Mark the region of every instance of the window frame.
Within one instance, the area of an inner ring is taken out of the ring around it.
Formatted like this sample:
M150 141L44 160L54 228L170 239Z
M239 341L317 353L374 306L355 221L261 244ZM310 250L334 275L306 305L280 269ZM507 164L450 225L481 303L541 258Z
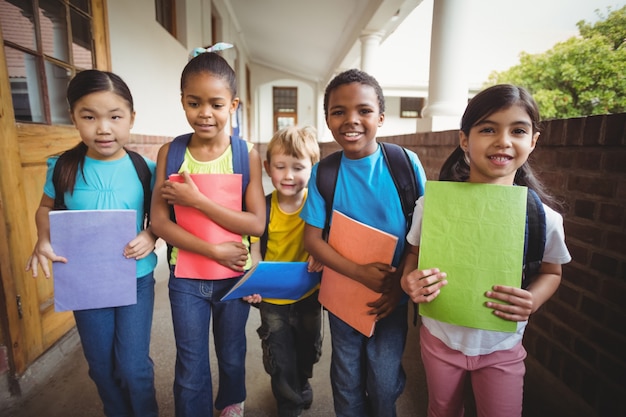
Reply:
M25 45L7 39L3 28L3 45L5 54L9 51L14 51L34 60L34 67L36 71L36 80L29 80L28 76L24 77L24 82L28 85L36 82L39 96L33 99L41 100L41 120L34 120L16 119L17 122L42 125L65 124L71 124L71 120L54 120L59 116L54 114L51 103L52 97L50 82L55 76L53 72L58 69L67 71L67 80L71 79L79 71L98 67L99 61L109 62L108 57L97 53L95 34L103 28L95 24L94 9L99 8L93 1L78 3L68 0L54 0L54 4L61 6L64 13L58 15L64 17L65 33L64 44L65 57L55 56L50 55L49 45L44 41L44 32L51 29L45 27L40 18L40 13L44 12L41 1L31 0L24 0L28 6L21 4L17 6L20 10L32 10L32 27L35 45ZM75 35L79 30L74 31L73 24L76 17L84 18L89 27L89 49L83 48L89 51L91 58L90 66L85 67L76 63L74 49L79 43L75 43ZM51 40L56 43L60 40L56 38L53 31ZM11 86L11 94L13 98L15 90ZM6 3L14 4L15 3L5 0ZM88 6L86 11L82 6ZM28 99L33 98L27 95Z
M424 97L400 97L400 107L399 114L400 118L414 118L412 119L422 118L422 112L425 106L426 101Z

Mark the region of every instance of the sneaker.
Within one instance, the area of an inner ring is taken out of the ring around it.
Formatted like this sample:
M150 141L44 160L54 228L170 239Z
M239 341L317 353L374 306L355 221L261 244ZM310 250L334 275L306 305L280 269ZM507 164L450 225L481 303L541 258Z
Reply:
M220 417L243 417L244 415L244 402L240 402L242 403L233 404L226 407L221 411Z

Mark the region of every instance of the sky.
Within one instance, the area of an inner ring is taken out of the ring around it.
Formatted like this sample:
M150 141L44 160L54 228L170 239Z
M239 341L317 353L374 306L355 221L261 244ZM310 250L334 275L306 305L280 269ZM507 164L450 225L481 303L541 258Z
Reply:
M520 52L540 53L550 49L556 44L578 34L576 23L580 21L595 22L602 19L596 14L597 9L605 18L608 14L607 7L616 10L626 5L626 0L460 0L471 2L464 27L458 29L464 31L469 48L468 62L458 62L469 74L470 87L479 87L485 82L492 71L502 71L519 63ZM384 70L378 69L378 77L383 85L428 85L432 11L434 0L424 0L389 37L383 42L378 53L379 62L398 62L393 65L383 65ZM414 51L408 55L407 50Z

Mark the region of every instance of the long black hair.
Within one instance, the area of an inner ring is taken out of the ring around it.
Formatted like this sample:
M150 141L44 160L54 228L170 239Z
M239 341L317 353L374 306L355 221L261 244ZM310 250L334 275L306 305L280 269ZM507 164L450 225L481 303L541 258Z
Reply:
M501 110L506 109L514 105L523 107L530 117L532 125L532 133L541 132L540 116L537 104L528 91L521 87L508 84L499 84L483 90L470 100L462 117L460 129L468 138L471 128L494 113ZM470 168L465 153L459 145L449 156L442 166L439 176L439 181L468 181ZM555 198L548 193L545 187L536 176L528 161L525 161L516 172L514 179L515 184L525 186L535 191L543 202L553 207L559 207Z
M116 74L109 72L97 70L86 70L80 72L69 82L66 93L66 96L70 112L73 112L76 103L83 97L93 93L105 91L111 92L119 96L127 102L132 113L134 110L134 104L132 95L126 83ZM76 175L80 168L81 174L84 165L84 161L88 148L82 141L74 147L62 153L59 157L57 164L61 163L58 172L56 187L60 192L73 192L76 181Z

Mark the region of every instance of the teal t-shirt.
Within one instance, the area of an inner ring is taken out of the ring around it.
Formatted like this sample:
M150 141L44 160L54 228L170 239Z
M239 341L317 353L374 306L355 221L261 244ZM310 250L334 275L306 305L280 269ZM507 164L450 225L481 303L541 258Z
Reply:
M96 210L119 209L134 209L137 213L137 234L142 230L144 201L143 196L143 188L133 164L129 156L126 155L120 159L111 161L103 161L85 157L83 169L77 173L75 187L73 193L66 192L64 198L66 207L70 210ZM137 278L142 277L153 271L157 262L157 255L153 251L149 256L137 261ZM58 157L50 157L47 162L48 167L46 181L44 187L44 192L49 198L55 199L55 190L52 181L53 173ZM145 158L152 175L152 188L154 185L156 163Z

